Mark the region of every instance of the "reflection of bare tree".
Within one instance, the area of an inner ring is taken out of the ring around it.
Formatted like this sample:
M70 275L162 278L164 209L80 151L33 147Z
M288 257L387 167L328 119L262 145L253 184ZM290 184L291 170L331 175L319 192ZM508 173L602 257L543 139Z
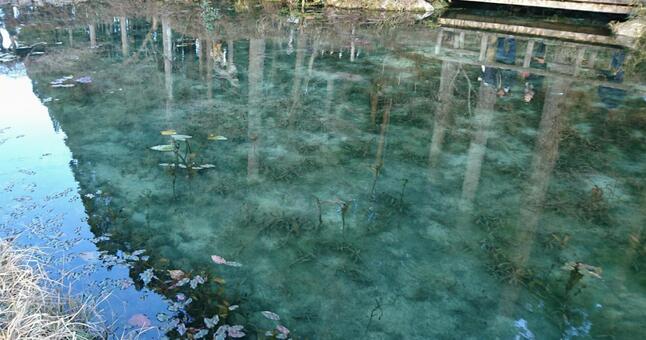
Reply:
M297 110L300 104L301 83L303 76L303 61L305 52L306 44L306 35L303 31L303 27L301 26L298 31L297 35L296 44L296 58L294 70L294 75L292 83L292 105L290 110L289 119L290 125L294 122Z
M260 38L252 38L249 45L248 92L248 136L250 143L250 148L248 152L247 176L248 180L257 180L258 172L258 144L261 125L261 116L260 107L262 103L262 93L264 64L265 40Z
M380 137L378 142L377 151L375 157L375 161L373 165L374 175L373 186L372 184L371 194L374 195L376 188L376 184L382 169L384 165L384 153L386 142L386 136L389 125L391 109L392 107L392 98L388 105L384 109L381 126Z
M438 106L434 116L433 132L429 155L429 162L431 167L435 167L441 150L449 118L449 113L454 100L453 84L458 74L459 70L457 63L443 60L441 72L440 85L437 98Z
M515 239L511 257L515 270L512 278L520 278L529 259L533 246L536 230L541 214L541 207L545 199L551 175L558 158L559 141L564 122L563 107L566 100L566 92L572 81L561 78L555 78L547 87L539 129L531 165L531 173L520 206L520 216L518 220L523 224L518 226L518 232ZM501 303L502 313L509 315L518 296L519 287L514 286L504 292Z
M485 155L487 142L490 132L491 123L494 115L494 106L496 102L496 88L481 83L479 91L478 100L476 105L474 118L475 126L475 133L469 147L467 158L467 165L462 190L462 208L470 209L472 205L478 187L481 174L481 167Z
M88 25L89 30L90 42L90 46L91 48L95 48L97 47L96 32L96 28L94 24L89 24L91 25Z
M208 38L204 40L204 51L206 59L206 75L207 97L209 100L212 99L213 93L213 78L214 58L211 53L213 45L213 43L211 39Z
M122 49L122 53L124 58L128 55L128 46L129 48L127 33L127 19L125 16L121 16L119 20L120 24L121 45Z
M169 18L163 15L162 20L162 35L163 49L164 63L165 85L166 92L167 98L167 109L169 109L170 104L173 99L173 87L172 64L173 55L172 42L172 30Z
M469 147L467 158L467 165L462 190L461 208L467 210L471 209L479 183L482 163L485 155L487 142L490 133L490 129L494 114L494 106L496 102L496 89L492 86L487 84L483 81L480 86L478 96L478 100L475 109L475 114L473 118L475 125L475 133ZM492 61L495 56L495 46L496 38L493 36L485 53L487 61Z

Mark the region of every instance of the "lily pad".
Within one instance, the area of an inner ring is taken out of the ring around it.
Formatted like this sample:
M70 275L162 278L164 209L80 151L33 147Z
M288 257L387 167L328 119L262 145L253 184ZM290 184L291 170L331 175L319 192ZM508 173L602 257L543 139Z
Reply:
M228 138L224 136L212 134L209 134L207 138L208 140L215 141L224 141L228 140Z
M174 151L174 147L173 145L165 144L163 145L157 145L150 148L151 150L163 152L170 152Z
M175 140L180 141L185 141L192 138L193 137L189 135L173 134L169 136Z

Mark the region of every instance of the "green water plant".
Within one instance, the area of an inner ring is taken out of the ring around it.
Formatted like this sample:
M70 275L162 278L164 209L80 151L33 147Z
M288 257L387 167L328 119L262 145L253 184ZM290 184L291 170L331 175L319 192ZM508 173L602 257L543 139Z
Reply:
M566 294L569 294L575 286L577 286L584 277L589 277L599 279L601 279L602 268L593 266L580 262L576 262L572 261L567 263L561 268L569 272L569 277L565 287Z
M172 163L160 163L159 165L163 167L187 169L188 170L202 170L216 167L212 164L197 164L195 161L197 155L193 150L190 143L192 136L188 135L179 134L174 130L171 129L160 131L161 135L170 137L170 144L163 144L150 147L151 150L162 152L172 152L176 161ZM216 136L216 140L226 140L226 138L221 136Z

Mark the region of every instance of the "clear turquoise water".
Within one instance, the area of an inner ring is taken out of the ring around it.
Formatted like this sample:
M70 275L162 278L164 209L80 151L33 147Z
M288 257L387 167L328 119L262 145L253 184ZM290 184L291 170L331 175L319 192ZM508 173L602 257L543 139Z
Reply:
M511 94L500 97L478 78L486 78L477 59L481 32L467 33L464 45L472 54L445 49L436 54L435 43L439 30L420 23L385 27L366 24L366 19L329 16L291 25L285 16L239 17L221 21L210 34L199 17L147 8L129 21L124 45L116 12L108 12L94 21L98 48L91 48L85 21L75 23L70 41L63 24L55 31L35 15L19 34L25 42L48 41L45 55L2 68L3 104L0 178L3 236L26 230L34 237L22 241L64 248L71 262L61 261L57 268L80 268L78 288L114 293L107 318L127 329L130 316L143 312L157 328L147 336L179 338L182 324L189 328L184 338L205 328L203 318L219 314L222 323L243 325L249 338L261 338L278 324L288 327L293 338L420 339L472 339L633 338L646 335L643 312L646 302L644 255L646 105L641 87L627 76L623 83L627 90L603 91L596 75L606 69L614 48L599 48L598 61L575 77L537 71L527 79L511 71L496 71L496 77L511 77ZM194 165L211 164L215 167L201 170L165 167L159 163L178 163L175 154L149 149L172 140L159 132L169 128L193 137L189 140ZM546 39L548 70L575 63L576 50L565 42ZM588 275L575 282L564 265L574 260L602 269L601 279ZM93 82L68 88L53 88L49 82L67 75L90 76ZM206 284L177 286L167 270L182 270L188 278L206 277ZM522 100L525 81L533 84L536 95L529 103ZM452 47L459 35L445 30L443 47ZM176 311L171 309L181 293L193 301ZM212 262L212 254L242 265L230 266ZM280 314L279 323L262 317L261 310ZM526 48L523 38L517 36L519 60ZM127 257L137 250L145 250L146 259ZM209 140L209 135L226 136L226 140ZM33 228L36 218L47 227ZM153 15L158 26L151 30Z

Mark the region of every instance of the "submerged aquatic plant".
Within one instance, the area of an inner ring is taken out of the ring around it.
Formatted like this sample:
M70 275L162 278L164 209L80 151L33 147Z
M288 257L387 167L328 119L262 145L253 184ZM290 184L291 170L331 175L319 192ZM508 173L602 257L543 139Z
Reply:
M601 268L585 264L581 262L568 262L561 268L570 272L570 274L565 288L566 293L568 293L580 282L583 277L591 277L601 279L602 268Z
M198 164L193 161L197 156L195 152L192 149L189 141L193 137L189 135L177 134L177 130L171 129L159 131L161 135L170 137L170 144L163 144L150 147L151 150L162 152L172 152L175 157L175 163L159 163L160 166L174 169L177 168L192 170L201 170L214 168L216 166L212 164ZM221 136L214 136L219 140L226 140L226 138Z

